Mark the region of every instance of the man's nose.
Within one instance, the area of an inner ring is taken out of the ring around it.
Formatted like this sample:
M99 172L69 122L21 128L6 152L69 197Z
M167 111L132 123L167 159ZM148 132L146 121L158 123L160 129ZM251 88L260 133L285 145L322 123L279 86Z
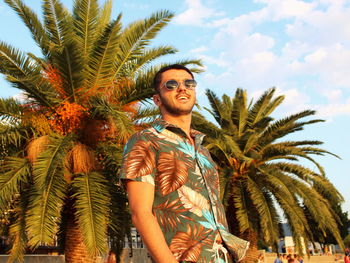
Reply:
M186 90L187 89L183 81L178 83L180 84L179 85L177 90L180 91Z

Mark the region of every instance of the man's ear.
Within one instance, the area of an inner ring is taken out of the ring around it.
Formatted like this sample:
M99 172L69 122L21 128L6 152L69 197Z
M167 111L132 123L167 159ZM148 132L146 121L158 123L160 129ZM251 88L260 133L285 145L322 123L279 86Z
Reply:
M159 94L155 94L154 96L153 94L153 100L156 105L159 106L161 105L161 99Z

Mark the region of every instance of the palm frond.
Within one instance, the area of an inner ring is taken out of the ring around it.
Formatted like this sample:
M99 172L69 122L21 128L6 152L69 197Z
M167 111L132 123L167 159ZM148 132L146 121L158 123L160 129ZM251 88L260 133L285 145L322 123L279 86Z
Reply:
M339 156L333 153L320 148L318 148L309 146L307 147L299 147L300 150L308 154L323 155L328 154L326 155L331 155L339 159L342 159Z
M52 43L56 48L61 47L63 46L64 38L64 29L62 28L62 24L63 22L66 18L67 14L59 0L43 0L43 2L42 9L43 9L45 29L46 29L50 36L50 40Z
M221 101L215 93L211 90L207 89L206 91L206 95L208 99L211 106L211 110L205 109L210 112L220 126L224 125L225 121L226 122L228 121L222 117L224 117L224 111L223 106Z
M20 17L24 23L30 31L34 40L39 46L44 54L46 56L49 52L49 42L45 29L42 24L40 20L34 12L20 0L5 0L5 4L6 2Z
M24 144L26 140L30 138L30 136L34 133L32 129L27 127L24 127L16 125L5 125L0 123L0 138L2 147L4 147L8 150L14 150L13 147L19 148Z
M83 80L83 65L82 58L73 29L72 20L73 18L63 6L59 0L44 0L43 6L44 20L46 28L50 35L50 39L52 43L51 52L52 54L50 62L56 66L62 78L64 90L68 95L70 100L76 101L76 96L75 92L81 87Z
M231 118L235 127L237 127L237 137L240 138L243 134L246 128L248 115L247 104L247 96L246 91L240 90L242 89L237 89L236 92L235 96L233 99L231 112Z
M106 0L101 9L100 7L100 11L98 14L97 21L96 34L98 35L102 33L105 29L105 28L109 23L111 19L112 7L113 1L111 0Z
M341 194L335 187L327 178L321 176L314 175L311 179L313 187L314 187L317 192L327 200L333 204L337 204L341 203L345 200L344 199Z
M336 220L333 214L332 209L329 203L325 200L323 196L318 193L316 188L307 187L303 184L301 182L295 181L296 189L297 194L302 198L304 206L306 206L310 214L316 222L319 229L324 232L324 235L326 235L327 230L333 231L338 228ZM335 236L340 245L343 241L338 239L339 233L334 232Z
M118 52L116 59L114 74L113 73L114 78L118 78L118 76L123 75L123 67L127 61L135 59L142 54L143 50L158 33L163 27L165 27L174 15L174 14L166 10L155 13L148 18L141 20L135 22L127 26L122 35L123 36L120 42L120 52Z
M143 53L134 60L130 61L128 67L128 71L130 75L134 75L138 70L143 68L144 66L161 57L167 55L176 53L178 50L171 46L161 46L157 47L151 48L143 50Z
M280 104L281 104L285 97L281 96L280 96L275 99L273 103L271 103L271 100L275 92L275 88L273 88L268 90L262 95L259 98L250 108L249 106L249 115L248 120L251 126L253 126L263 118L268 115Z
M3 42L0 42L0 73L4 74L14 87L19 89L25 91L29 97L34 99L47 107L51 107L52 104L49 99L47 93L47 86L41 85L43 84L42 77L40 73L40 67L33 63L31 59L23 53L9 45Z
M293 132L302 130L305 125L324 121L322 120L314 120L306 122L299 122L298 124L297 120L310 116L315 114L315 111L311 110L306 110L301 112L300 112L287 117L280 120L276 121L267 128L261 135L261 141L262 141L261 145L265 145L274 141L288 134L293 133Z
M249 217L249 209L247 204L246 201L247 196L245 192L245 188L242 184L242 182L239 183L241 184L232 184L231 197L233 201L234 205L237 210L236 212L237 220L239 224L239 230L242 234L245 230L252 229L254 228ZM231 211L227 211L228 217Z
M60 213L67 190L67 183L63 175L63 163L64 157L71 146L72 142L72 136L56 136L54 137L50 137L49 143L44 151L39 156L33 167L34 185L35 189L31 196L31 201L28 210L27 230L29 239L29 243L31 247L35 248L42 244L52 244L54 236L57 231L57 223L60 218Z
M21 158L9 157L4 160L0 172L0 209L3 210L9 205L14 197L14 195L19 193L21 189L21 185L26 182L27 182L30 174L30 164L27 158Z
M208 135L212 138L217 138L220 136L222 136L222 132L219 127L207 120L200 112L194 111L193 110L192 117L192 122L191 124L194 129L202 131L204 134Z
M12 98L8 98L4 99L5 98L0 98L0 121L12 122L13 123L18 123L22 115L22 108L20 102Z
M148 107L140 107L137 112L135 116L133 116L133 120L136 124L140 124L149 123L153 121L158 118L159 118L160 114L159 108L155 106L150 106Z
M79 49L82 54L83 61L87 61L87 57L88 57L91 51L96 38L97 33L96 31L98 19L98 0L75 0L73 8L73 20L74 30L76 34L76 38Z
M116 105L112 105L102 98L95 97L90 99L90 103L92 106L91 110L91 114L93 118L103 118L107 120L112 119L114 124L117 129L116 140L122 143L126 143L126 142L134 132L134 125L129 115Z
M28 242L26 231L26 210L28 206L29 200L29 196L30 188L28 185L24 188L23 188L19 198L18 204L15 209L15 219L14 223L10 227L10 237L12 241L12 246L10 250L10 256L8 262L19 262L23 261L23 257L26 251L27 247L27 240Z
M250 178L248 178L247 183L247 191L249 192L251 200L259 214L260 222L264 235L264 239L269 243L278 243L278 222L275 216L276 212L272 211L273 207L272 205L271 199L267 199L267 195L263 193L260 186Z
M80 174L76 176L72 183L74 193L76 213L75 215L78 220L79 225L83 235L83 240L91 256L93 257L107 253L107 230L106 226L109 218L108 214L109 208L110 196L106 185L107 183L103 175L97 172L92 172L88 174Z
M113 70L116 53L118 52L120 35L122 25L121 24L121 14L117 19L108 25L106 27L104 31L97 41L94 49L91 54L89 58L89 67L88 69L89 73L87 81L88 88L81 91L84 93L90 94L92 90L111 87L114 85L113 80Z
M281 162L274 162L267 165L268 168L272 170L282 171L280 172L291 174L296 176L305 182L310 183L310 178L312 178L312 176L319 176L315 172L310 169L306 167L296 163L283 162L279 161Z
M109 190L111 194L111 203L112 201L111 210L110 223L108 231L109 241L111 247L111 251L115 252L118 255L120 255L124 247L124 242L126 235L131 241L131 226L132 228L130 212L128 211L127 198L125 195L125 191L122 190L120 186L110 183L109 186Z

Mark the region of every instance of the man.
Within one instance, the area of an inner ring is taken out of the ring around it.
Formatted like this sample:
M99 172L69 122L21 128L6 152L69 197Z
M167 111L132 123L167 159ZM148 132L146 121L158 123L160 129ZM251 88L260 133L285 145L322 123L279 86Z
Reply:
M274 263L282 263L283 262L282 259L283 258L282 254L278 254L276 259L275 259Z
M160 110L163 119L153 122L152 127L135 134L128 142L125 149L121 177L126 180L126 185L133 223L139 232L154 261L158 263L191 262L232 262L231 256L236 262L244 256L249 243L234 236L228 232L224 209L219 199L219 185L217 171L208 151L201 144L204 135L190 128L191 122L192 110L196 100L196 82L190 70L180 65L172 65L162 69L155 75L154 82L155 93L153 100Z

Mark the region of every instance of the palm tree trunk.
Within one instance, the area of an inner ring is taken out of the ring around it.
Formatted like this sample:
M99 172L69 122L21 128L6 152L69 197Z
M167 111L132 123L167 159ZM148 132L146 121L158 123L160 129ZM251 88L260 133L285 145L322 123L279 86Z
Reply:
M241 238L249 241L250 243L249 250L248 248L245 258L240 262L243 263L253 263L257 262L259 254L257 246L257 240L258 242L257 235L258 237L257 232L251 229L249 229L239 236L241 237Z
M67 215L67 220L65 242L65 263L95 263L97 259L93 259L90 257L85 245L83 242L82 234L76 221L75 220L74 214L73 212Z
M259 254L257 246L258 236L257 232L253 229L249 229L242 233L239 228L238 226L239 226L236 213L236 209L234 206L232 198L230 198L227 209L226 210L226 215L229 228L231 233L241 238L250 242L250 245L243 260L239 262L242 263L256 263L258 259Z

